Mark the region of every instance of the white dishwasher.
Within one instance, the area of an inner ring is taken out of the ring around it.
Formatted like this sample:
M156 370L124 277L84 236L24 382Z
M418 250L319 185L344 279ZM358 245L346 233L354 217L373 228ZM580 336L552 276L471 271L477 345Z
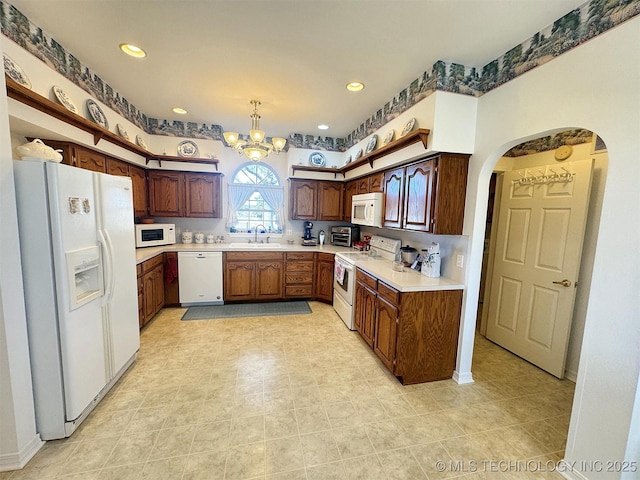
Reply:
M223 304L223 281L222 252L178 252L178 261L179 297L181 305L186 306L197 304Z

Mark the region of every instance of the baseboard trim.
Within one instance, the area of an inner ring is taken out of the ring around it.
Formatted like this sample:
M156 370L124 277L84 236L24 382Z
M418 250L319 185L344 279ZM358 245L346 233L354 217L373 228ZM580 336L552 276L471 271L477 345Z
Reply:
M455 382L459 384L463 384L474 383L473 377L471 372L464 373L460 373L456 370L455 370L452 378Z
M556 470L561 476L569 480L588 480L588 478L583 475L579 472L574 469L571 464L564 459L562 459L558 464Z
M574 383L577 383L577 371L572 371L566 370L565 373L565 378L569 380Z
M39 434L35 434L31 441L19 452L15 453L0 455L0 472L22 469L41 448L46 443L40 439Z

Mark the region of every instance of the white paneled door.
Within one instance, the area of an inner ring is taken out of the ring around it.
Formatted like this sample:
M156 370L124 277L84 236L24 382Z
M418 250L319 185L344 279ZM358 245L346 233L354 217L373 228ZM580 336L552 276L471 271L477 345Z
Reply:
M559 378L563 377L581 255L591 181L592 159L568 163L543 166L504 172L503 192L499 208L494 267L492 276L486 337ZM571 173L571 182L561 180Z

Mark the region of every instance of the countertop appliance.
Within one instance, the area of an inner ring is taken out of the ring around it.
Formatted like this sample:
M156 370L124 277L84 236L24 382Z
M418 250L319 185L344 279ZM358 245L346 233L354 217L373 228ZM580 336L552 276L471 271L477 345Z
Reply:
M355 264L357 260L364 260L380 258L393 261L399 251L401 242L397 240L379 236L372 236L370 243L370 250L367 252L356 251L352 252L340 252L335 254L334 267L334 284L333 307L350 331L355 329L354 308L355 294L356 268Z
M223 271L222 252L178 252L179 288L179 299L182 306L206 304L214 305L223 303Z
M351 247L354 241L358 241L360 236L360 231L359 227L355 226L332 226L330 229L330 244L338 246Z
M140 248L145 247L167 245L176 243L175 230L175 224L138 224L135 226L136 240L136 247ZM183 232L183 238L185 232Z
M384 194L380 192L374 192L376 193L358 194L352 196L352 201L351 222L358 225L382 227L384 199Z
M66 165L38 160L14 161L16 193L27 321L37 429L41 437L46 440L69 437L135 359L140 343L139 337L135 243L133 216L132 187L130 178L97 173Z
M305 221L303 225L303 235L301 245L304 246L316 246L317 242L316 238L312 236L312 232L311 231L313 227L313 223L310 221Z

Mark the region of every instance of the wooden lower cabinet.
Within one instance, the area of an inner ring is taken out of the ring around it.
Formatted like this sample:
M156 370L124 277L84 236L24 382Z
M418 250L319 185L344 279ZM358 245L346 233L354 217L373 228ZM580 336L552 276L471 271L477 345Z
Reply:
M225 302L246 301L258 301L307 298L331 302L333 298L333 273L334 255L326 253L304 252L224 252L224 272L223 285Z
M333 286L334 264L334 255L325 253L316 253L316 260L315 264L316 268L315 279L315 297L319 300L326 302L331 303L333 299Z
M412 384L451 378L455 367L459 325L462 302L462 290L446 290L411 292L399 292L358 268L356 275L355 325L360 335L392 373L404 384Z
M399 320L399 310L397 306L392 304L383 298L379 296L376 301L376 321L373 348L376 354L389 370L393 371L395 359L396 339L396 327Z
M284 272L284 254L272 252L224 252L224 272L223 285L225 302L260 300L275 300L283 298Z
M141 328L149 322L164 306L165 299L164 290L164 254L160 254L138 265L138 286L139 318L139 324Z
M376 299L377 295L375 290L371 289L369 285L362 281L362 275L368 275L358 270L356 276L355 301L355 315L354 319L355 327L367 344L372 348L374 344Z
M275 300L283 298L283 279L284 265L282 260L267 262L257 262L255 272L255 283L256 287L255 292L255 300Z
M287 252L285 255L285 298L310 298L314 296L314 284L315 254L312 252Z

